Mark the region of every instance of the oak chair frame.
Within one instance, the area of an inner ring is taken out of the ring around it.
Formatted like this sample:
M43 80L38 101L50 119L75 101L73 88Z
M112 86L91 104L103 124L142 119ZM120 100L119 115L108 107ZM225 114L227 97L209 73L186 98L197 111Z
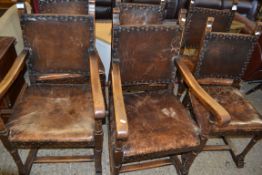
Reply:
M202 61L203 62L205 49L208 44L209 40L213 37L225 39L236 38L243 39L244 35L238 34L230 35L229 33L215 32L212 36L212 25L215 18L209 17L207 21L202 43L202 53L203 54L199 53L199 59L198 64L196 70L194 74L188 68L181 60L177 60L176 63L185 83L188 88L192 87L192 83L189 81L188 76L190 74L195 77L200 85L210 85L231 86L237 88L241 87L239 84L246 68L250 58L256 42L254 38L258 38L261 33L261 23L257 23L256 28L253 35L247 36L249 35L244 36L253 43L251 48L247 52L247 57L242 66L241 74L237 75L226 75L220 76L215 74L211 74L213 78L202 77L201 73L200 73ZM245 157L248 153L253 147L262 137L262 131L252 131L252 128L250 131L236 132L231 132L229 131L225 133L221 132L210 133L207 131L202 135L203 151L229 151L230 155L231 155L234 162L238 168L244 168L244 161ZM238 136L251 137L251 139L245 148L238 154L235 147L229 137L231 136ZM205 145L209 137L222 138L225 144L219 145ZM218 118L212 114L209 117L210 122L209 123L210 126L219 124L210 120L217 119L219 122L219 118ZM185 103L189 104L190 110L194 116L195 115L193 106L190 101L190 100ZM225 126L231 121L231 117L229 113L229 118L226 119ZM189 99L193 98L194 96L189 88ZM209 130L200 122L199 124L206 130Z
M197 149L180 151L177 154L171 153L162 154L156 152L146 156L136 156L131 159L127 158L124 158L122 147L124 142L128 139L129 132L128 123L123 94L127 92L130 93L137 91L143 91L148 89L153 90L158 90L159 87L150 87L150 84L158 83L170 85L174 83L176 70L174 66L173 74L170 81L138 81L121 83L120 66L121 61L117 52L119 37L119 32L124 31L130 32L135 31L146 31L150 30L155 31L168 30L172 30L172 25L164 27L160 25L148 25L150 26L142 25L120 25L119 20L119 10L114 10L113 19L113 35L112 50L111 73L111 83L112 81L111 90L112 94L110 98L112 102L112 111L110 112L109 133L109 146L110 164L111 174L116 175L120 173L152 168L170 165L174 165L178 174L182 174L185 175L189 173L189 169L198 153L203 149L204 143L201 143ZM229 116L228 112L205 92L191 74L190 72L186 72L187 80L191 84L190 89L203 103L217 118L219 125L225 125L229 120ZM178 40L174 49L176 53L180 53L180 40ZM146 162L134 163L137 161L143 161L145 160L151 160ZM164 158L166 159L156 160L156 158L166 157ZM181 155L181 161L176 155ZM180 30L183 28L177 26ZM177 59L176 55L174 59Z
M64 142L50 143L39 143L35 142L19 143L14 143L10 142L8 138L9 134L9 130L6 126L1 117L0 118L0 138L4 146L8 151L11 155L18 169L19 175L29 175L32 167L33 163L57 163L82 162L86 162L95 161L95 166L96 174L102 174L102 166L101 161L103 138L102 122L105 116L105 107L101 85L98 65L100 60L95 48L95 38L94 34L91 34L90 41L89 55L90 77L93 100L94 115L95 119L94 133L94 140L92 143L80 142L76 142L68 143ZM2 98L12 84L16 79L21 71L24 69L26 60L27 60L29 56L29 69L30 67L30 46L26 43L26 48L16 59L13 65L4 78L0 83L0 98ZM44 15L35 15L31 16L26 14L22 16L22 22L29 19L38 20L46 20L51 19L59 21L60 20L76 20L74 21L89 19L92 27L90 30L94 31L94 19L95 10L94 12L95 3L93 0L89 0L89 14L83 18L82 16L64 16L54 15L50 14L46 16ZM93 155L69 156L48 156L38 157L37 154L39 148L55 149L53 148L91 148L95 151ZM28 156L26 160L25 165L22 161L18 152L18 149L30 149Z

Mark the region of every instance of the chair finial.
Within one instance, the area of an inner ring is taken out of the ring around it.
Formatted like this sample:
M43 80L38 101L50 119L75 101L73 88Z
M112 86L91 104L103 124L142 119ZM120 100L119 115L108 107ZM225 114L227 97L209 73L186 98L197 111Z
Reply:
M214 21L215 20L214 17L208 17L206 24L206 27L205 32L210 33L208 32L212 32L212 29Z
M255 35L260 36L262 33L262 22L256 22L256 27L254 33Z
M238 7L238 0L233 0L232 6L231 10L233 11L237 11Z

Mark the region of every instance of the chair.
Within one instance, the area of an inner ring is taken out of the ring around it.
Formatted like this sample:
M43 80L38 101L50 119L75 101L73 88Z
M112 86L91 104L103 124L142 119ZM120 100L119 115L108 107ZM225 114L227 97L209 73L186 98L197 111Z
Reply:
M7 124L3 124L2 120L0 120L1 141L12 156L18 168L19 174L29 174L33 163L55 163L84 162L95 161L96 174L102 174L101 159L103 138L102 121L105 115L105 106L102 92L98 66L99 58L95 48L94 23L94 13L91 9L88 15L58 15L50 14L28 15L24 14L21 19L25 44L25 49L16 60L16 61L5 77L0 83L0 95L1 99L22 69L28 56L27 66L29 73L30 84L25 90L19 99ZM94 150L94 155L42 157L37 157L37 150L44 148L90 148ZM31 149L24 165L20 159L17 149Z
M179 174L188 174L189 169L195 158L201 149L200 136L201 134L198 128L190 117L185 107L181 104L179 100L173 93L173 88L175 77L175 67L173 62L179 52L179 47L181 36L181 31L179 26L175 23L166 23L154 25L119 25L118 14L114 14L113 28L112 59L111 71L112 93L111 98L109 130L109 149L111 174L116 175L120 173L157 167L169 165L174 165ZM201 99L212 106L217 102L209 103L208 95ZM197 89L193 92L200 95L202 91ZM223 112L218 112L219 116L227 112L222 109ZM178 159L177 155L181 155L181 160Z
M225 145L209 145L205 146L204 150L209 151L229 151L238 168L244 167L244 158L249 151L262 136L262 117L239 90L239 83L248 63L258 38L261 32L259 26L256 35L237 34L216 32L212 32L212 23L215 18L209 18L208 20L199 55L199 59L196 63L195 69L193 73L195 77L208 94L214 98L230 115L226 125L220 126L214 122L214 119L220 119L216 116L209 113L203 105L203 103L199 100L189 90L189 97L191 109L198 124L201 129L204 141L205 142L211 137L223 138ZM235 148L228 136L246 136L251 137L251 141L249 143L240 154L237 154ZM190 70L182 60L183 58L177 61L178 68L185 79L189 74ZM191 86L189 81L185 80L187 85Z
M165 1L163 0L160 5L150 4L129 3L124 3L119 0L116 3L116 8L112 9L114 10L114 14L118 14L116 15L119 16L119 21L120 25L129 25L127 24L133 25L160 24L161 24L164 19L164 13Z
M230 11L229 9L221 10L216 9L199 7L195 6L196 3L195 0L191 0L190 5L188 11L185 9L180 10L179 18L183 18L183 21L185 21L185 26L183 34L182 48L190 48L199 49L200 47L202 36L205 29L205 24L208 17L214 17L215 19L213 26L213 30L217 32L228 32L230 29L230 27L234 17L234 13L236 12L237 8L237 0L234 0L232 5L232 9Z

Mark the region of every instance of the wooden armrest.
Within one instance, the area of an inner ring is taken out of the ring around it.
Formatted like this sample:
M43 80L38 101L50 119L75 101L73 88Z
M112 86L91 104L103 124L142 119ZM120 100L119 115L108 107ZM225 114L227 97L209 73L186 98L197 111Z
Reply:
M97 53L98 52L92 52L89 59L90 61L90 69L92 94L93 98L93 102L95 114L95 118L98 119L103 119L105 116L105 105L102 90L100 78L99 71L99 65L98 67L99 59L100 59Z
M19 75L22 70L23 70L25 62L27 55L27 50L26 52L25 50L21 52L14 62L12 66L4 78L0 83L0 100L3 97L13 83Z
M114 64L113 62L112 67L112 72L111 70L112 83L113 98L114 106L114 114L116 126L116 135L117 139L127 139L128 135L128 125L127 116L126 112L125 107L123 96L121 83L120 72L118 64Z
M191 91L208 110L216 117L217 123L219 126L223 126L229 123L231 119L231 117L229 113L216 101L200 86L190 71L187 67L182 61L178 59L176 61L178 68L181 73L184 80Z

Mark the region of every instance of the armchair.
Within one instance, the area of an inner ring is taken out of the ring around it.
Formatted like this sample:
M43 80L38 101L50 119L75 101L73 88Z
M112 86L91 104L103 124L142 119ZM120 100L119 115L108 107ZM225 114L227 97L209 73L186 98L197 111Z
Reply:
M230 114L230 118L227 119L226 125L219 125L219 123L214 122L214 119L220 119L205 110L207 109L202 105L205 104L189 91L189 98L192 111L200 128L201 128L203 142L207 141L209 137L223 138L225 145L206 145L204 150L209 151L229 151L234 161L239 168L244 166L244 158L249 151L261 137L262 131L262 117L238 89L239 83L248 63L258 38L261 33L261 27L259 22L255 35L237 34L217 32L212 32L212 25L215 18L208 18L208 20L203 38L202 43L195 70L191 70L198 82L204 90ZM249 143L240 154L237 154L228 136L246 136L251 137L251 141ZM177 61L178 68L183 77L186 78L185 68L189 70L185 63L181 59ZM186 80L185 83L190 87L190 83Z
M173 62L179 52L181 33L180 27L175 23L166 23L151 25L119 25L118 14L114 14L113 29L113 46L111 74L112 91L110 111L109 134L109 144L110 164L111 174L116 175L120 173L152 168L170 165L174 165L177 170L178 174L188 174L189 169L195 158L202 148L202 145L200 140L201 134L199 129L191 118L186 109L179 100L173 93L175 74L175 67ZM213 111L221 119L218 123L222 124L227 123L229 115L226 111L207 94L202 96L203 89L198 86L196 81L192 81L193 94L198 94L209 109L215 109ZM176 156L181 154L181 160ZM216 108L222 109L220 111Z
M98 68L99 58L95 49L94 22L94 14L91 10L89 15L56 15L52 14L32 15L25 15L21 16L21 20L25 44L25 49L19 57L16 62L0 83L0 97L1 99L23 68L26 55L28 55L28 62L27 66L29 73L30 84L20 97L8 122L5 125L0 117L0 139L13 158L18 168L19 174L29 174L33 163L50 163L86 162L95 161L96 174L102 174L101 159L103 138L102 121L105 115L105 108ZM52 156L37 157L37 151L44 148L90 148L94 150L94 155L62 156ZM21 162L17 149L31 149L25 163Z

